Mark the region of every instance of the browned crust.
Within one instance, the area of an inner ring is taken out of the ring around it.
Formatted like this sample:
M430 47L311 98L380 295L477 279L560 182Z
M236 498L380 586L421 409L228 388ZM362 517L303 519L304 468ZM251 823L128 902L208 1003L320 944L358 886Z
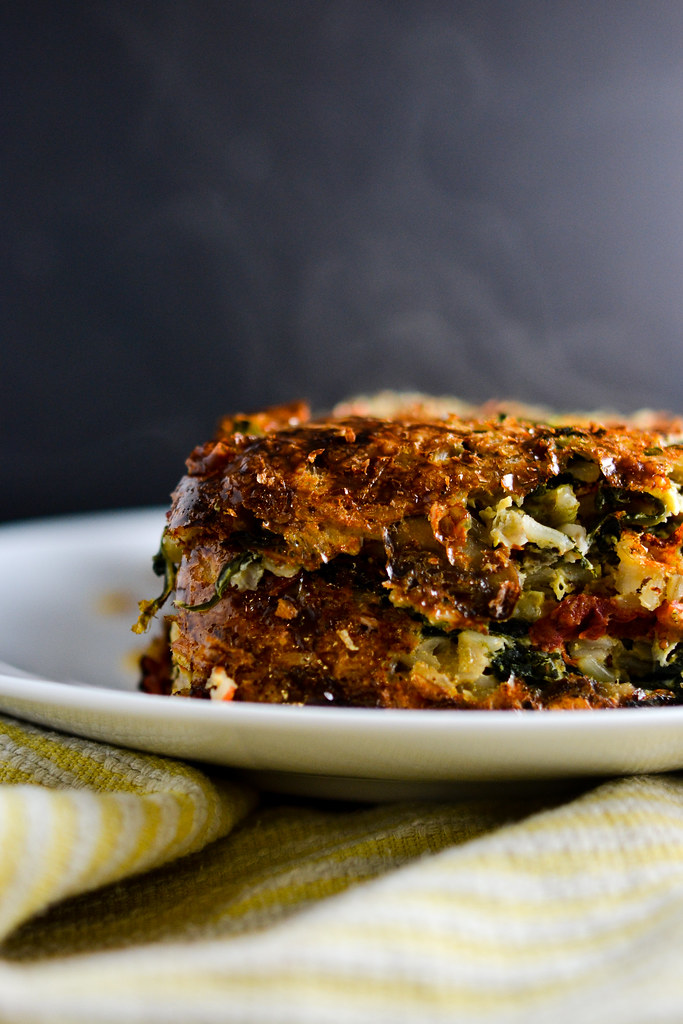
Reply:
M597 486L665 496L683 451L673 418L651 417L647 429L607 421L553 425L509 416L497 406L463 416L411 402L397 408L393 419L348 414L312 419L304 403L223 419L213 439L193 450L168 515L167 538L180 554L172 652L192 680L191 695L205 696L212 668L222 665L237 684L235 700L406 707L592 707L674 700L669 690L627 687L619 698L577 671L539 688L533 680L511 677L477 702L405 667L401 659L415 651L425 621L448 634L466 628L486 632L491 624L509 620L522 590L515 551L489 543L479 513L508 496L517 501L563 478L577 463L591 465L597 474L581 498L589 519ZM210 597L222 566L248 550L267 560L269 568L254 590L228 589L216 606L202 612L192 610ZM554 608L534 627L538 649L565 651L570 628ZM671 640L671 618L637 612L634 633L651 639L664 629ZM162 690L167 657L156 648L147 654L146 687ZM617 619L612 595L599 592L591 593L604 625ZM663 543L660 560L680 557L680 537ZM578 612L571 621L572 636L583 635Z

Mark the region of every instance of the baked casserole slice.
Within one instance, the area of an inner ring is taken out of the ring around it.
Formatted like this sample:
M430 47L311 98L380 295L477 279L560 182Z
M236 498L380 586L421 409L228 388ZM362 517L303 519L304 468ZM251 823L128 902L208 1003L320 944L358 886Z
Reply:
M497 709L609 708L683 702L683 433L680 421L651 415L638 424L576 418L566 423L509 413L501 403L478 409L430 400L408 399L385 406L361 401L343 406L330 416L313 419L303 403L222 420L213 439L193 450L173 498L154 568L165 580L158 599L141 602L137 631L144 631L167 600L169 610L142 660L142 687L149 692L218 700L389 708Z

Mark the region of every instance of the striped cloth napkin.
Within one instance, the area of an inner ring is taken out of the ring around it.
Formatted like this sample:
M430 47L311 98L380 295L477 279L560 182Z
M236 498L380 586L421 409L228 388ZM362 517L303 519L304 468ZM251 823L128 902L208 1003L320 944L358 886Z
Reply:
M683 1021L683 779L673 776L627 778L584 787L572 796L472 799L443 804L399 804L359 807L260 797L234 782L176 762L64 736L0 718L0 1020L10 1022L117 1022L300 1024L482 1022L651 1024Z

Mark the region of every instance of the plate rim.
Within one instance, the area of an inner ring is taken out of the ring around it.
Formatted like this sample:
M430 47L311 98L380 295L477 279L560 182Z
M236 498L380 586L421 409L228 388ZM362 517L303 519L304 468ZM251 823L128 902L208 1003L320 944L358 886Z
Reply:
M636 773L642 763L647 771L683 770L683 706L605 709L497 710L366 708L211 701L149 694L119 686L77 680L51 679L17 666L0 664L0 712L81 736L171 756L243 769L245 764L235 762L234 751L204 757L198 745L209 735L213 748L253 744L263 752L271 740L280 752L275 771L287 774L287 752L310 737L318 754L299 758L295 775L321 778L339 774L340 749L353 750L353 742L375 740L386 747L375 763L391 757L391 750L406 750L405 757L420 756L429 764L431 742L458 764L458 740L463 744L464 757L483 763L475 745L490 746L491 758L501 779L508 778L512 754L516 749L539 778ZM0 524L0 549L11 541L59 543L67 534L84 554L107 533L122 554L152 560L150 538L155 522L161 531L166 508L158 506L98 511ZM572 748L576 743L582 750L595 749L592 765L584 772ZM364 750L348 779L368 776L368 753ZM148 745L128 741L141 729L148 732L158 726L160 741L153 736ZM396 755L396 780L411 778L407 765ZM182 732L193 738L190 747L179 747L173 738ZM468 779L467 769L453 769L453 783ZM319 759L327 744L336 751L335 756ZM273 765L260 766L257 758L253 771L271 770ZM88 724L94 716L102 721L97 725ZM111 723L120 723L112 733Z

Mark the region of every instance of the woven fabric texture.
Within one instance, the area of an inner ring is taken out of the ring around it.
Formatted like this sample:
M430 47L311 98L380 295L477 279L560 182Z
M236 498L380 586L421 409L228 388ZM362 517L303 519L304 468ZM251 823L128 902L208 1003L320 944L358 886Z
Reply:
M628 778L581 786L569 795L471 798L436 804L335 805L260 796L227 777L169 760L61 735L5 718L0 721L0 1021L14 1022L243 1022L288 1024L440 1022L617 1022L677 1022L683 1019L683 779L673 775Z

